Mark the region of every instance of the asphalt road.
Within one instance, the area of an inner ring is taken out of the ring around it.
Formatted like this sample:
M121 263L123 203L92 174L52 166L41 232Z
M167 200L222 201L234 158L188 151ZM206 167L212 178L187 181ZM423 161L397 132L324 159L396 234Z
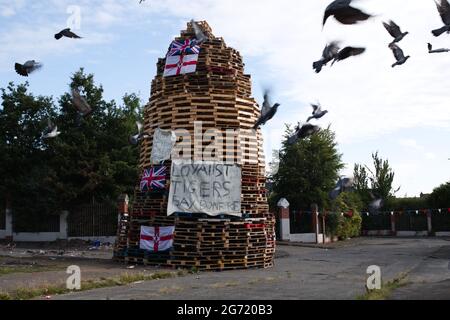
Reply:
M366 271L369 266L376 265L381 268L384 282L395 279L406 273L408 286L395 290L390 298L395 299L450 299L450 240L432 238L414 239L382 238L363 238L355 241L341 244L332 249L324 249L289 246L279 246L276 266L272 269L209 273L140 283L122 287L106 288L54 297L54 299L79 300L212 300L237 300L262 299L279 300L318 299L322 300L341 299L352 300L365 293L365 288L367 277Z

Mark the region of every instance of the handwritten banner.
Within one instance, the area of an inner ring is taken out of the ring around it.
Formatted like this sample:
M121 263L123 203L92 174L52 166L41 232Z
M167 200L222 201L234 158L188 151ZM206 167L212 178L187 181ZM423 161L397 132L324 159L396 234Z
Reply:
M203 213L212 216L225 215L242 216L241 207L242 171L240 166L233 164L229 164L205 162L196 163L176 161L172 165L168 212L169 216L175 213Z
M153 146L151 156L151 164L159 164L171 158L171 154L173 149L176 142L176 137L174 133L170 131L165 131L157 128L154 135Z

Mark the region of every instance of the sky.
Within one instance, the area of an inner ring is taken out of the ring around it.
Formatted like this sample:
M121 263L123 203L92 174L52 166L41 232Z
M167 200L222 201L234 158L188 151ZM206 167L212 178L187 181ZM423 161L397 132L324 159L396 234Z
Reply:
M240 51L244 58L246 73L252 76L254 97L261 102L263 89L270 86L274 99L281 104L277 117L263 128L266 157L269 162L273 150L279 149L286 123L295 124L299 121L305 121L311 112L310 103L320 102L330 113L317 123L324 128L330 125L336 136L346 167L342 174L351 176L355 163L371 165L371 153L378 151L381 157L388 159L396 174L394 185L402 187L397 196L417 196L421 193L430 193L436 187L450 180L450 97L448 76L445 71L450 69L450 53L428 55L427 43L431 42L435 48L450 48L450 35L445 34L438 38L432 37L431 30L441 27L442 23L432 0L409 1L399 0L354 0L354 6L374 15L369 21L350 26L339 24L332 17L322 29L323 12L331 0L147 0L141 4L136 0L0 0L0 87L6 87L9 82L21 83L26 81L14 72L14 63L33 59L44 63L44 68L29 77L30 89L34 94L58 97L68 90L71 75L81 67L88 73L94 73L97 84L103 84L106 99L119 101L125 93L137 93L144 104L149 100L151 80L155 77L157 60L165 55L169 44L191 19L208 21L215 35L223 37L228 45ZM350 45L367 47L366 53L324 68L320 74L313 73L312 62L318 60L326 43L334 40L340 41L342 46ZM392 39L380 22L391 19L411 33L400 43L400 47L411 57L405 65L393 69L394 58L388 46ZM68 25L79 29L74 30L84 39L79 40L63 39L57 42L52 36Z

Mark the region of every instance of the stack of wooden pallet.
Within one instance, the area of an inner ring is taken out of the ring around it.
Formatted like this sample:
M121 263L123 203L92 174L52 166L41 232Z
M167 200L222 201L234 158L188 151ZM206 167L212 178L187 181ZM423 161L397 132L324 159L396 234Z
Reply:
M244 74L244 62L239 52L227 46L223 39L214 36L207 22L199 22L200 27L210 39L202 44L195 73L167 77L163 76L166 59L159 59L157 66L157 74L152 83L150 100L145 109L145 132L149 137L141 146L140 166L142 170L151 167L150 157L153 146L153 136L157 128L175 131L179 137L179 130L183 129L184 136L178 138L177 148L187 147L187 154L179 154L194 160L215 160L215 156L239 165L242 169L242 219L232 218L210 219L205 215L167 216L168 193L144 193L137 188L129 227L126 260L131 263L156 264L212 270L259 267L270 267L273 263L275 248L275 221L273 216L269 214L265 185L265 163L261 130L255 132L252 128L260 115L260 109L255 99L251 97L251 76ZM140 231L141 226L175 226L174 249L169 253L150 254L139 249ZM203 157L202 151L211 141L198 140L211 128L218 132L214 140L220 145L213 158ZM176 40L182 41L196 37L191 23ZM171 161L164 162L170 172ZM168 191L170 184L170 175L166 182Z

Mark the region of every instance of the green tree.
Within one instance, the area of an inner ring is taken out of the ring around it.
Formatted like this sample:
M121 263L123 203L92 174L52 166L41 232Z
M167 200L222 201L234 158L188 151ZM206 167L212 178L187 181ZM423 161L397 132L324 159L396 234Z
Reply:
M55 203L51 201L55 196L48 184L50 177L55 176L55 172L48 162L53 155L51 151L47 149L41 138L42 133L47 125L47 119L54 119L57 113L52 98L40 96L36 97L28 91L28 82L17 86L11 83L6 88L2 88L2 107L0 111L0 194L3 198L8 200L15 209L17 214L29 214L30 218L37 215L35 213L52 213L56 210Z
M137 170L139 157L138 148L128 144L128 136L136 130L135 121L139 119L141 111L139 98L135 95L126 95L123 100L123 107L118 107L114 101L107 102L103 98L103 87L95 85L93 74L86 75L82 69L73 75L70 88L82 88L89 104L93 110L92 114L78 123L76 111L69 92L60 98L61 113L58 119L62 133L61 138L53 141L51 146L55 153L53 166L57 171L58 180L53 185L61 195L61 200L67 208L94 201L116 200L117 196L123 192L132 193L138 174Z
M377 152L372 155L374 169L370 169L369 167L358 164L355 165L354 173L355 183L355 189L363 201L366 205L372 200L371 193L376 197L381 197L385 202L394 197L395 195L401 188L394 189L393 185L395 174L388 161L381 158Z
M86 75L82 69L73 75L70 87L81 87L93 109L92 115L78 123L76 110L73 105L70 93L65 93L56 104L51 97L36 97L28 92L28 84L15 85L11 82L7 88L1 89L2 101L0 112L0 196L9 199L15 215L25 215L31 225L42 219L42 215L55 213L97 200L98 201L115 200L119 194L124 192L132 194L138 177L139 148L128 144L128 136L136 131L135 120L141 120L142 111L138 97L133 94L125 95L122 106L118 106L114 101L107 102L103 98L103 88L95 85L93 75ZM57 139L42 140L41 135L46 127L49 117L57 126L61 134Z
M338 151L334 133L328 128L306 139L299 141L296 144L289 146L285 140L284 146L280 154L279 171L273 176L274 186L274 192L271 197L271 202L277 201L282 197L287 199L290 203L292 208L299 209L309 209L311 204L315 203L323 208L329 206L329 193L334 187L339 177L338 173L345 166L342 162L342 156ZM293 132L288 126L286 130L286 138Z
M448 183L443 184L434 190L428 199L429 205L433 208L450 208L450 182L446 182Z

